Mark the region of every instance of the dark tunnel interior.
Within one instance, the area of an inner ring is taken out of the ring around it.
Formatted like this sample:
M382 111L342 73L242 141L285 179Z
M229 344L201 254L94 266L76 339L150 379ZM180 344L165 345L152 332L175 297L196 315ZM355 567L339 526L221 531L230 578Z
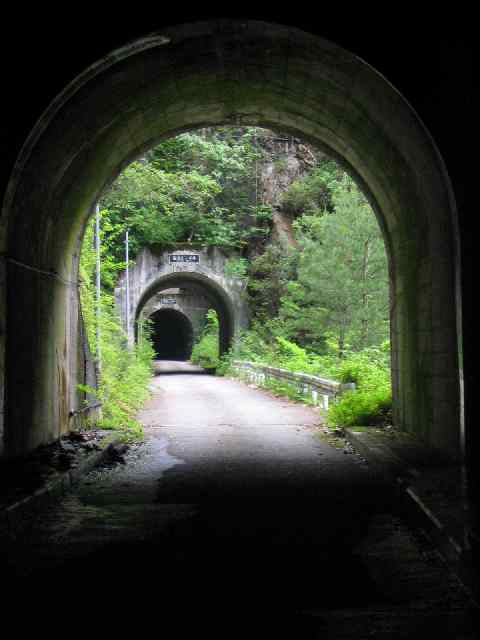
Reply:
M193 341L193 328L188 318L180 312L173 309L163 309L157 311L150 316L152 331L152 340L155 353L155 358L159 360L176 360L180 361L189 360L192 351Z

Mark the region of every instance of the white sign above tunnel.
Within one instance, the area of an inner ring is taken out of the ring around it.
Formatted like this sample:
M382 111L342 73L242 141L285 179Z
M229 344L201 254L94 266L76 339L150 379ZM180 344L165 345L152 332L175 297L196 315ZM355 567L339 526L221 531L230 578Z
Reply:
M200 263L200 256L197 254L169 254L169 263Z

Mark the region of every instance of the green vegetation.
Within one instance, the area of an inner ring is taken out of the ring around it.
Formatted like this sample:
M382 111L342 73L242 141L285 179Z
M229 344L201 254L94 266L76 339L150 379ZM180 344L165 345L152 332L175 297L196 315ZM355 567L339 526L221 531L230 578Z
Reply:
M346 174L337 163L329 159L323 158L313 170L302 179L294 181L283 195L282 199L283 209L294 218L300 216L322 216L324 212L332 213L334 210L334 205L332 201L332 195L337 185L338 181L343 179Z
M248 270L248 260L244 258L240 258L232 259L234 258L227 260L225 267L225 274L227 277L244 278L247 276Z
M120 273L124 268L124 232L130 230L132 260L143 245L185 243L218 246L235 250L238 256L227 263L226 276L244 278L252 315L251 329L238 338L229 356L218 360L218 317L210 310L205 330L193 350L191 361L224 373L233 357L356 383L357 391L345 393L340 401L330 407L328 418L330 425L377 424L391 420L391 404L389 350L388 273L383 240L373 212L357 185L336 163L313 150L303 175L285 188L279 201L269 202L263 196L261 165L267 160L286 180L287 157L266 140L271 133L257 128L222 127L181 134L160 144L128 167L101 198L103 245L102 274L102 346L103 362L101 398L105 405L105 424L130 423L148 381L149 340L130 353L124 347L124 337L116 322L111 293ZM85 248L82 258L82 296L90 339L93 346L92 257ZM274 210L289 221L294 237L288 246L274 240ZM89 228L84 247L92 246Z
M176 242L219 246L248 252L250 247L264 244L270 231L271 207L256 202L255 179L257 163L262 157L262 151L255 141L255 128L234 129L226 127L182 134L162 143L128 166L101 199L101 206L104 211L103 221L108 227L109 255L117 265L122 266L124 231L130 229L132 260L143 246L151 244L169 245Z
M391 395L389 337L388 272L383 238L370 206L351 178L330 160L324 160L307 176L292 183L281 199L285 210L291 217L297 245L286 250L272 243L250 263L248 289L254 316L251 330L240 338L234 348L234 357L356 384L356 390L344 393L338 402L331 404L328 414L328 424L333 427L350 425L385 424L391 422ZM293 397L297 391L283 389L286 395ZM275 383L278 392L284 383Z
M389 336L388 311L388 271L384 245L379 228L372 211L364 197L349 177L345 175L332 188L332 201L335 212L312 215L302 215L294 223L301 249L298 264L298 282L288 285L281 313L291 332L301 332L305 343L322 339L336 350L340 358L348 348L355 351L383 342Z
M217 314L214 309L210 309L207 314L207 319L205 327L200 338L194 346L192 351L191 362L207 369L215 369L220 365L219 352L219 322Z
M102 404L102 418L96 425L105 429L119 429L126 440L142 437L142 429L140 423L135 420L135 415L148 396L148 386L152 373L151 364L153 352L148 336L147 326L141 331L143 337L133 349L127 349L126 338L115 311L113 295L103 289L101 295L100 328L101 372L99 386L97 390L82 385L81 390L96 397ZM80 290L82 309L90 347L94 353L97 345L95 313L96 309L94 284L95 274L95 253L93 245L94 220L92 220L86 231L81 257L80 269L81 285Z
M336 378L342 382L355 382L357 390L345 392L341 397L340 401L331 405L328 414L328 421L331 426L359 426L387 425L392 423L390 365L389 350L386 343L382 348L370 347L358 352L352 353L342 361L337 370Z
M280 336L273 342L266 341L257 328L251 330L240 337L228 358L229 369L224 365L222 371L232 372L231 363L233 359L261 363L295 372L301 372L328 378L345 383L354 382L357 390L344 392L338 401L330 405L327 418L329 426L334 427L360 425L383 425L392 423L391 407L390 357L388 341L379 347L369 347L357 352L352 351L344 354L341 359L335 354L329 353L321 355L310 352ZM285 382L271 380L265 386L278 394L306 402L305 398L291 385Z
M311 199L304 201L309 211L296 217L293 222L298 247L291 247L288 252L273 244L269 245L264 253L253 260L250 271L249 292L256 317L277 336L275 325L281 328L281 335L317 353L336 353L340 358L349 350L357 351L384 342L389 336L388 305L388 272L383 240L373 213L364 197L351 179L345 173L332 180L330 163L326 164L324 189L320 187L319 177L323 174L317 169L315 184L319 191L316 201L329 200L331 211L314 207ZM296 192L298 183L308 182L308 178L294 183L283 197L288 200L291 191Z

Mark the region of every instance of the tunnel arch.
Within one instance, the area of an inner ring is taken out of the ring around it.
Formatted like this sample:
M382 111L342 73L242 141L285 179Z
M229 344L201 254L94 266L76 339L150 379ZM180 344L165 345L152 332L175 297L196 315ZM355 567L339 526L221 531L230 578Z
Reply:
M166 308L157 310L150 315L148 319L151 324L151 330L152 342L155 353L155 358L159 360L176 360L185 361L190 359L193 343L193 328L191 323L187 316L180 311L175 309Z
M137 325L143 310L148 301L158 293L165 289L172 287L179 287L179 288L193 284L201 289L211 300L212 307L217 313L219 321L219 352L220 356L224 355L232 345L233 338L235 333L235 311L229 296L217 282L203 274L191 272L180 272L161 276L152 281L149 285L143 292L134 311L135 325Z
M180 131L208 125L246 124L284 130L305 139L339 160L359 180L377 213L385 237L390 266L393 398L396 424L453 454L458 453L460 440L459 335L456 324L456 267L459 263L455 204L448 176L432 138L406 100L380 74L357 56L326 40L289 27L254 21L221 20L178 26L133 42L103 58L75 79L49 107L28 138L14 168L3 207L4 223L8 224L8 257L6 387L6 446L13 456L59 436L69 428L69 411L76 401L78 299L75 289L79 249L85 224L100 194L126 164L159 141Z

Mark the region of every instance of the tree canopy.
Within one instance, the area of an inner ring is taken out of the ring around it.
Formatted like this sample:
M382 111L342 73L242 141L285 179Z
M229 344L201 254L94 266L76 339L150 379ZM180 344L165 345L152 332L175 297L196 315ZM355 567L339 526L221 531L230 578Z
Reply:
M233 131L224 128L196 133L185 133L162 143L128 166L101 199L103 220L109 227L109 253L121 261L123 250L121 237L128 227L130 231L132 257L143 246L150 244L194 243L240 249L246 249L250 243L262 241L268 234L271 211L256 201L254 183L258 160L262 158L262 151L255 143L255 133L252 128Z
M297 280L289 283L282 304L281 313L292 333L299 331L315 340L320 327L326 340L333 340L341 355L347 347L357 350L386 341L389 335L388 280L387 263L384 244L378 224L368 203L351 178L345 174L331 188L331 211L307 213L299 217L294 224L300 245L297 275Z

